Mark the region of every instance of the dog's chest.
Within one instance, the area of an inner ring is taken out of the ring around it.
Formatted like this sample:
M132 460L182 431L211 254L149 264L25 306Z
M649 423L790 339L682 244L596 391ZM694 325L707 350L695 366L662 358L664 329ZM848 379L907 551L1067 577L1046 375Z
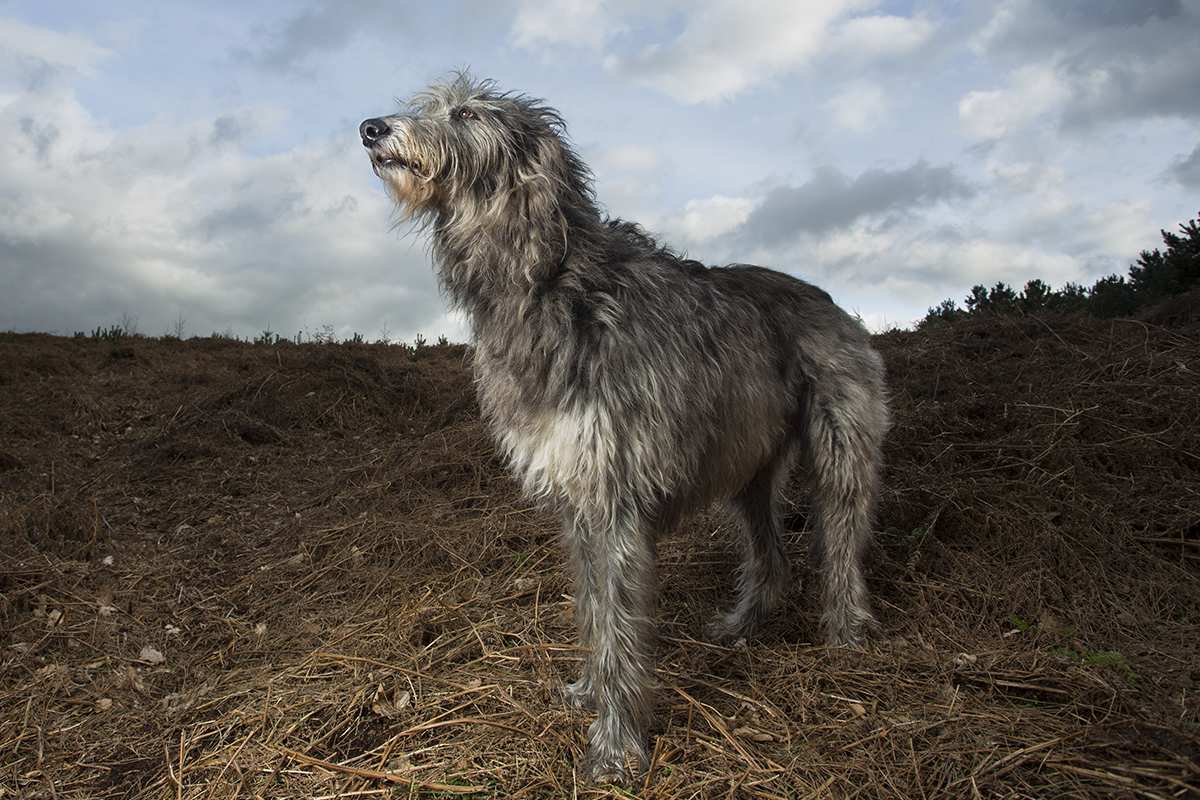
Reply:
M614 432L610 414L598 404L582 402L571 403L566 409L545 406L545 393L531 393L501 359L493 358L481 347L475 366L481 408L508 462L528 495L546 499L578 500L594 493L612 473L614 457ZM528 400L532 396L540 396L541 401L535 405Z
M530 495L544 497L560 496L569 499L595 490L611 460L611 441L605 434L603 421L593 408L584 408L568 411L547 411L530 414L517 414L506 421L500 421L496 431L509 462Z

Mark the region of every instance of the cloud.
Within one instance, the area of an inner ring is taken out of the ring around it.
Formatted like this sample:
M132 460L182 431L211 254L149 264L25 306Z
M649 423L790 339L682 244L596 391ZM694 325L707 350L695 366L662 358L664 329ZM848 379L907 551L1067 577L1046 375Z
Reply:
M60 32L27 24L17 20L0 18L0 54L0 65L4 60L31 62L55 68L62 68L86 74L92 72L97 64L111 54L109 50L96 44L80 34Z
M978 236L960 240L931 238L910 241L889 254L889 265L894 269L884 278L899 287L907 287L919 296L928 294L930 286L945 286L947 291L966 293L966 288L976 284L989 285L1001 280L1015 287L1021 287L1028 280L1038 276L1055 286L1083 278L1086 273L1085 265L1079 257L1068 253L1050 251L985 236Z
M950 166L936 166L919 160L909 167L893 170L871 168L852 180L834 167L819 168L810 180L798 186L783 186L772 189L754 209L737 233L742 240L769 246L792 240L804 234L818 234L849 225L862 218L928 206L944 201L970 198L975 190Z
M511 31L513 41L518 47L531 48L539 46L578 46L598 50L615 31L617 27L603 0L520 0Z
M1055 286L1088 279L1088 259L1083 255L1013 241L986 230L963 230L956 226L926 225L880 229L863 220L843 228L830 231L800 246L786 246L753 253L763 263L786 269L799 267L804 277L814 280L835 294L876 294L875 306L915 309L914 318L926 308L947 297L961 298L973 284L992 285L1000 280L1018 288L1036 276Z
M692 246L708 242L734 231L746 223L752 212L754 201L748 198L715 195L708 198L691 200L686 203L681 214L669 216L658 225L669 238L669 243L675 246Z
M865 61L892 58L911 54L930 40L936 26L928 19L917 17L903 17L891 15L860 16L847 20L833 31L832 40L826 48L841 59L853 58Z
M997 6L995 12L972 43L977 53L1022 64L1011 72L1004 88L968 92L959 105L967 132L984 137L1001 136L1043 118L1064 128L1085 128L1116 121L1151 117L1200 118L1200 49L1194 45L1200 38L1200 7L1175 0L1151 0L1134 4L1117 0L1073 0L1045 4L1030 0L1007 0Z
M161 332L181 313L192 332L353 326L372 336L386 323L395 336L457 324L443 316L423 238L389 234L390 206L363 160L352 129L359 116L376 113L380 81L411 85L468 57L512 88L547 95L565 111L607 206L707 261L749 260L797 272L848 294L862 311L926 306L975 282L1083 279L1122 268L1166 226L1192 210L1187 191L1200 185L1198 47L1197 4L1098 0L887 3L871 0L763 4L761 13L733 0L617 0L424 4L307 0L290 8L174 10L124 42L103 30L106 12L57 13L63 33L0 20L0 327L82 329L135 313L147 332ZM241 27L241 58L229 58L229 29ZM164 67L171 54L192 45L195 59ZM1185 119L1130 126L1147 116ZM695 107L678 108L663 92Z
M630 55L609 55L604 64L611 71L657 89L684 103L712 102L727 99L773 78L800 70L821 58L865 62L910 53L930 36L934 25L926 19L889 16L851 16L877 4L868 0L824 0L802 3L786 0L756 3L751 14L741 0L709 0L689 7L681 33L671 41L653 43Z
M450 36L459 54L475 52L481 45L481 36L491 36L510 12L511 2L481 3L468 0L448 0L442 3L425 5L396 3L392 0L315 0L301 10L275 22L255 29L251 42L233 48L233 54L238 60L258 66L266 70L288 74L306 74L314 71L313 60L345 51L352 43L382 50L381 60L385 59L390 70L398 59L402 64L427 41ZM434 72L465 64L459 61L432 64Z
M888 108L887 98L882 88L876 84L859 81L848 84L835 94L828 102L831 118L838 127L858 133L863 133L871 129L886 115Z
M1054 108L1061 107L1071 94L1071 88L1065 85L1057 72L1045 66L1033 65L1015 70L1009 77L1009 84L1006 88L993 90L976 90L967 93L958 103L958 116L965 132L977 138L990 139L1001 138Z
M1155 238L1154 234L1161 226L1152 218L1150 201L1144 200L1117 200L1105 203L1087 211L1077 223L1087 232L1087 241L1079 243L1080 249L1090 246L1093 250L1092 255L1117 254L1123 263L1129 263L1147 243ZM1064 235L1063 240L1069 242L1070 238Z
M264 35L266 44L256 52L243 51L244 56L266 68L286 72L297 70L313 56L342 49L364 30L378 30L382 26L391 35L402 35L411 23L411 16L402 13L392 4L376 0L357 0L353 2L335 3L326 1L312 5L291 17L285 19Z
M1175 159L1167 170L1167 176L1186 188L1195 189L1200 188L1200 143L1189 154Z
M400 241L388 231L391 208L360 153L342 137L311 141L271 155L251 155L254 131L261 128L252 108L217 117L157 122L126 130L113 129L91 115L69 88L20 93L0 109L0 276L0 328L51 330L66 333L116 321L125 312L138 316L144 333L162 333L181 314L191 334L231 329L245 336L269 326L288 333L329 324L346 336L352 326L371 336L386 324L393 334L409 338L418 330L432 336L447 331L433 276L421 243L413 237Z
M731 234L699 243L712 263L735 261L754 263L786 271L813 282L830 292L842 306L864 314L875 330L896 323L906 324L919 318L928 307L947 297L961 298L972 284L992 285L999 280L1020 288L1029 278L1040 277L1057 287L1068 281L1085 281L1113 268L1108 262L1094 267L1088 253L1045 247L1007 238L1003 232L932 222L883 227L864 217L854 222L797 239L768 243L741 236L741 229L734 229Z
M1039 55L1084 43L1090 37L1127 34L1128 29L1163 23L1174 24L1188 14L1181 0L1140 0L1134 3L1123 0L1058 0L1048 3L1035 0L1005 0L995 5L994 14L976 37L976 46L984 50L1014 53L1020 55Z
M598 156L595 162L597 171L638 172L645 172L655 169L659 163L658 155L653 149L639 145L624 145L603 150Z

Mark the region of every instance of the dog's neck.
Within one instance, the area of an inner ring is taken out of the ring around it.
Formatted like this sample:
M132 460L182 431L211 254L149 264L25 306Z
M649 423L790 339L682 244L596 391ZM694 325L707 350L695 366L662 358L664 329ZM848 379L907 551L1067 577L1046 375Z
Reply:
M538 188L514 187L505 192L472 201L467 207L439 214L433 227L434 252L439 282L453 306L467 313L478 331L501 306L527 306L530 298L554 284L573 258L590 257L597 251L603 228L599 212L591 202L581 204L578 195L569 204Z

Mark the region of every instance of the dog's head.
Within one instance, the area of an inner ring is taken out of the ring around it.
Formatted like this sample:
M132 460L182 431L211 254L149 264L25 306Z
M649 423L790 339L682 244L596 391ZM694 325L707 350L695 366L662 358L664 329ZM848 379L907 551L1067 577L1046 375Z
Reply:
M573 184L590 194L590 176L565 142L563 121L555 110L532 98L498 90L492 81L474 81L468 74L458 74L445 84L437 84L409 99L399 114L367 119L358 128L373 167L395 201L410 215L468 213L496 200L502 204L522 186L541 181L552 193Z

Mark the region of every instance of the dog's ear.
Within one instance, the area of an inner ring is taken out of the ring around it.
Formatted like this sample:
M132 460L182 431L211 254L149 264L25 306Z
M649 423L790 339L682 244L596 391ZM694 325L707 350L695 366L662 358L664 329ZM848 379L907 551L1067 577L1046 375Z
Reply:
M512 241L521 244L517 249L521 263L517 265L527 280L533 283L551 279L559 272L566 257L569 232L564 210L570 201L563 195L573 190L568 179L572 169L571 156L557 135L536 137L527 151L528 159L512 190L516 213L510 222Z

